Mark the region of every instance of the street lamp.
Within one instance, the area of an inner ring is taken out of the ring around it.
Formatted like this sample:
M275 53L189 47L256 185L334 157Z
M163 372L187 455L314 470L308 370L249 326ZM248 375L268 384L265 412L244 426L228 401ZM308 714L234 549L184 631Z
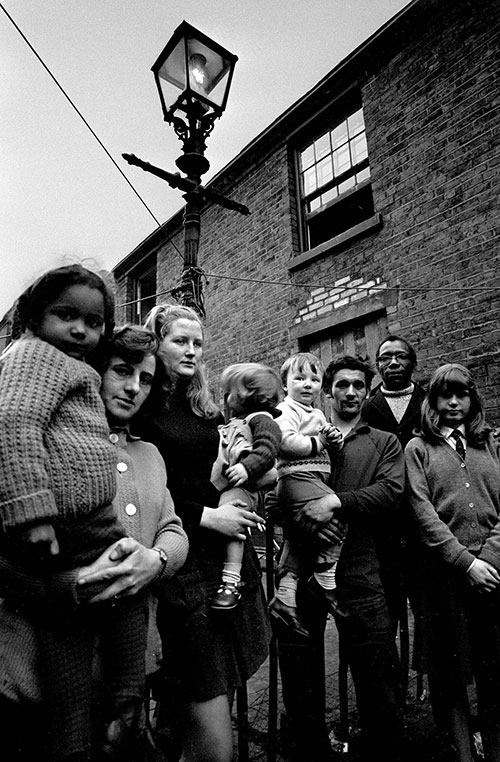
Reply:
M206 139L213 129L215 120L221 116L225 108L237 57L183 20L152 67L159 94L165 121L172 125L183 146L183 153L176 161L176 165L187 177L172 174L128 154L122 154L127 161L164 179L171 185L185 191L184 198L186 202L184 217L184 263L180 286L172 292L180 303L191 306L204 317L202 290L202 272L198 265L198 254L200 234L200 213L202 201L209 200L244 214L249 214L248 208L201 186L201 176L208 171L210 165L204 154L206 147Z
M176 30L152 68L159 93L165 121L171 124L183 144L184 155L176 161L177 166L188 175L193 174L199 177L209 169L209 162L204 156L206 138L213 128L215 119L219 118L225 109L237 57L184 21Z

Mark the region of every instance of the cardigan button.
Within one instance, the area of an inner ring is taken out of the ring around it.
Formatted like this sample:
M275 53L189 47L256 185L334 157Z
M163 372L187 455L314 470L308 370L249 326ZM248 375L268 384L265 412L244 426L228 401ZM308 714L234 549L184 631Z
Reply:
M119 472L122 473L128 470L128 468L127 464L123 462L119 462L116 467Z
M114 432L109 435L109 441L113 444L117 444L119 440L119 436L115 433Z
M469 508L474 508L474 503L472 502L469 503Z
M466 468L465 463L462 462L460 465L461 468L465 468L465 466Z
M468 482L466 482L465 485L466 488L470 488L470 483Z
M130 503L125 506L125 511L128 516L133 516L137 513L137 508L134 504Z

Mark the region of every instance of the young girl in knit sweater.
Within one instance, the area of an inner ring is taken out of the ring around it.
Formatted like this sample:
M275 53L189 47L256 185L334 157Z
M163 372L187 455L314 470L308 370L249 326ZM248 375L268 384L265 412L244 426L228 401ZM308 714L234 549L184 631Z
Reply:
M221 384L227 411L230 417L229 423L219 427L220 442L219 453L212 470L211 481L222 493L218 505L235 504L235 500L245 504L247 510L256 511L258 504L258 490L275 487L277 477L276 462L281 435L280 429L274 419L277 415L276 406L281 396L279 377L271 368L257 363L237 363L225 368L221 378ZM242 595L238 589L241 581L241 569L243 554L243 540L234 539L227 542L221 583L211 605L214 609L233 609Z
M485 424L483 408L470 372L462 365L451 363L439 367L432 376L422 408L421 430L418 436L410 440L405 451L408 491L414 528L421 550L420 578L422 587L421 609L416 612L414 655L415 668L428 673L434 719L439 729L445 732L458 762L473 762L475 755L469 705L468 688L475 681L478 721L484 758L488 762L497 762L500 758L500 574L500 445Z
M342 447L343 437L339 430L327 422L324 413L313 405L320 393L324 368L318 358L310 353L297 353L288 358L281 367L280 374L286 397L277 407L282 412L277 420L282 434L282 438L278 460L278 476L277 499L284 516L284 543L281 555L278 588L275 596L269 604L271 615L281 620L301 636L308 635L297 615L296 592L299 577L303 569L308 569L308 574L312 574L308 583L309 590L321 599L331 613L342 616L344 613L337 602L335 590L335 570L341 547L340 543L320 547L298 528L296 522L303 507L310 502L319 501L327 508L335 495L328 485L331 468L329 450L334 452Z
M12 337L14 341L0 357L0 462L3 474L0 483L0 552L34 575L47 575L89 564L114 542L125 535L111 504L115 493L116 457L99 392L101 383L100 375L86 363L103 337L112 335L114 301L102 278L77 264L52 270L37 280L18 300L13 319ZM27 615L33 620L40 638L44 689L51 728L49 756L53 760L88 760L91 746L91 683L94 642L98 634L104 645L104 675L110 706L99 743L99 754L113 756L113 738L108 737L118 718L128 721L141 706L144 686L145 614L143 602L96 605L91 609L74 601L55 600L48 607L26 602Z

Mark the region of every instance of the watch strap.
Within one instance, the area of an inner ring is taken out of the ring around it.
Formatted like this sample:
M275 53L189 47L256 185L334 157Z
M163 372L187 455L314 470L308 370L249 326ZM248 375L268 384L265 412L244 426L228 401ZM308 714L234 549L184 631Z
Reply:
M152 550L156 551L159 555L162 565L157 575L153 581L155 581L161 577L163 573L167 563L168 559L167 555L163 548L156 546L152 546Z

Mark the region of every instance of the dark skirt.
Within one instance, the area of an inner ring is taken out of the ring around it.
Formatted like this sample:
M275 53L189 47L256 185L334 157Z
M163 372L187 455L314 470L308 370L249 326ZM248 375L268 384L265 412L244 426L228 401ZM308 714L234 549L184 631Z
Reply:
M412 667L417 671L428 673L450 673L464 685L473 683L475 667L480 659L487 659L492 671L500 671L500 591L485 593L470 585L467 576L434 561L427 556L421 566L421 585L417 593L415 603L415 629Z
M161 669L155 681L155 699L168 702L203 702L224 694L229 694L242 685L255 673L267 657L270 638L270 630L267 606L261 580L261 573L253 546L246 549L242 575L243 585L241 589L242 596L236 608L228 611L210 609L210 601L220 581L221 564L209 563L208 558L201 564L194 559L188 560L187 568L170 582L166 594L159 599L157 620L162 642L163 659Z

